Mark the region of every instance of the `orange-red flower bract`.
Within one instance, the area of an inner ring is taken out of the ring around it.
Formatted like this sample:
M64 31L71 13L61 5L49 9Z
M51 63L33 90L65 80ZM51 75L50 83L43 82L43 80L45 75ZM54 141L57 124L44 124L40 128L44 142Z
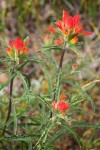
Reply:
M62 92L59 97L59 101L63 101L61 100L65 101L67 99L67 95L66 94Z
M54 27L53 26L49 26L48 29L49 31L54 32L56 31Z
M51 37L47 34L46 36L45 34L44 41L48 41L50 38Z
M58 110L63 111L67 110L69 106L70 105L64 102L65 101L62 101L58 102L57 106Z
M60 45L64 42L64 39L62 38L56 38L55 40L55 44Z
M68 98L67 97L66 94L62 92L59 97L58 101L57 102L55 101L52 102L51 105L54 110L57 110L63 113L64 112L69 108L69 104L64 101Z
M58 110L58 111L62 112L66 111L69 107L69 104L64 101L58 101L60 102L53 101L51 105L52 106L54 110Z
M72 66L73 69L76 69L78 65L76 64L78 63L74 63Z
M13 59L15 59L15 57L19 57L26 53L28 50L28 48L26 47L29 41L29 38L27 38L23 41L18 37L13 40L10 40L9 43L9 45L6 49L7 52L9 56Z
M48 30L52 32L57 32L61 34L63 34L61 35L65 37L63 38L67 40L66 41L70 43L75 44L78 40L77 36L80 34L81 35L89 35L92 33L88 31L81 31L83 30L83 26L81 25L79 21L80 19L80 18L79 14L77 14L74 16L68 16L68 13L64 10L63 9L62 19L60 20L58 19L55 24L56 26L56 28L52 27L54 26L50 26L49 25ZM58 42L59 45L62 44L61 40L58 40L61 42Z

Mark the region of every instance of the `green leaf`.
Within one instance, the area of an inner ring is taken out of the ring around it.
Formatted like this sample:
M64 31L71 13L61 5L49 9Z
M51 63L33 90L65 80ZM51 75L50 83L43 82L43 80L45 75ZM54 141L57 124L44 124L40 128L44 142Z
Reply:
M27 94L30 96L34 95L33 96L37 98L37 100L41 101L41 102L45 103L46 106L50 109L51 109L50 102L49 102L45 99L39 95L35 93L32 92L32 93Z
M25 89L27 93L29 92L29 88L26 82L26 80L25 80L23 75L18 71L16 72L19 77L21 80Z
M11 75L11 76L4 84L0 85L0 91L6 86L7 86L12 79L16 77L17 73L15 71L15 73ZM23 67L29 62L28 61L24 62L19 68L16 68L19 70Z
M62 48L58 46L52 46L48 47L42 47L42 49L37 52L44 52L48 50L48 51L51 50L62 50Z
M47 71L44 67L42 67L42 71L43 71L48 81L49 91L51 97L52 99L52 93L53 89L52 84L49 73Z
M70 108L72 107L85 100L86 99L80 99L82 100L77 100L71 103Z
M46 141L48 134L48 133L53 126L55 124L51 121L53 120L49 120L45 128L40 137L38 141L33 148L34 149L38 146L36 145L42 146L42 143L43 145Z
M10 81L14 78L15 78L17 74L15 72L4 84L0 85L0 90L1 90L6 86L7 86Z
M84 57L84 55L81 51L77 50L74 46L70 46L67 48L69 48L79 56L82 57Z
M85 43L81 42L77 42L73 45L76 46L81 46Z
M86 91L85 91L80 87L72 82L73 81L67 80L66 82L70 85L75 88L83 95L84 95L85 99L86 97L87 99L91 104L95 112L95 107L94 103L92 99L87 93Z
M16 135L17 131L17 118L15 106L14 102L13 101L12 107L14 120L14 135Z
M26 74L22 73L23 77L24 75L27 80L27 84L29 90L31 85L30 78L27 74Z
M61 68L58 68L57 72L56 73L55 81L54 85L53 92L55 99L58 99L60 92L60 87L61 73Z
M89 124L77 122L72 122L72 126L75 127L76 127L83 128L81 127L87 128L85 127L92 128L100 128L100 123L96 124Z
M80 146L81 149L82 143L80 137L78 135L72 127L67 124L61 123L61 126L66 129L71 133L72 133L74 137L75 137L77 141Z
M44 61L38 58L30 57L24 57L20 60L32 61L40 63L46 64Z
M2 124L0 124L0 129L4 128L6 126L10 125L14 120L14 118L10 118L9 121L4 123L2 121ZM19 118L23 116L22 115L26 112L26 108L18 114L16 115L18 119Z
M51 136L49 134L50 138L49 138L47 143L45 143L45 147L44 150L47 150L48 147L52 145L51 144L55 141L62 135L65 130L64 131L62 127L61 129L54 132Z
M30 140L30 137L36 137L36 134L32 133L33 134L22 134L9 136L0 136L0 141L3 140L10 140L21 141L25 141Z
M0 63L5 62L11 62L12 61L10 57L5 57L7 58L0 59Z

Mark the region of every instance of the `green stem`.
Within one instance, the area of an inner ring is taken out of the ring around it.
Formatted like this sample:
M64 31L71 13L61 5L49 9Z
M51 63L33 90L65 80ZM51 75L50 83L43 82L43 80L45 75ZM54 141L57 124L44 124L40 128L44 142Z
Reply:
M60 89L59 88L60 84L61 72L63 61L64 56L66 47L66 46L65 42L63 48L61 55L60 62L59 63L59 67L57 71L57 74L55 84L56 82L54 89L54 94L53 101L58 98L59 93ZM52 118L52 111L50 114L50 118Z
M59 67L57 71L56 83L57 83L55 87L54 96L53 100L55 100L56 99L57 89L59 87L60 81L59 83L61 76L61 72L63 61L64 56L65 52L66 44L64 44L63 49L61 55L60 62L59 63Z

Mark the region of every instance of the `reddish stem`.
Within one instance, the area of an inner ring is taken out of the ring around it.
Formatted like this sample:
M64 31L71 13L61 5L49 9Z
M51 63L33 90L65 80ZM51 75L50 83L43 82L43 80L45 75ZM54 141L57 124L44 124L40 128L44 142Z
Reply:
M14 77L10 82L10 96L9 101L8 112L5 123L7 123L10 117L12 106L12 97L13 85ZM13 67L11 74L12 75L13 75L15 66L15 61ZM3 130L3 136L5 134L6 126L6 124Z

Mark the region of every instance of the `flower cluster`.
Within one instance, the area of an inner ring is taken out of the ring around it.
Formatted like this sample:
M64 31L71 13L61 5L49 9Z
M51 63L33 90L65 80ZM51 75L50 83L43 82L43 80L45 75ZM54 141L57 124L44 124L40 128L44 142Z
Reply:
M89 35L92 33L88 31L83 31L83 27L79 22L80 18L79 14L77 14L74 16L68 16L68 14L64 9L63 11L62 18L61 20L57 20L55 24L56 26L56 28L52 26L49 26L48 29L50 32L56 32L60 34L61 35L63 36L61 37L57 37L59 38L55 39L55 43L58 45L61 45L65 40L67 43L74 44L78 41L78 36L81 35L79 36L84 35Z
M72 66L72 69L76 69L78 65L76 64L78 63L74 63Z
M10 46L6 47L6 50L9 56L14 60L15 60L20 57L24 55L28 50L28 48L26 47L29 41L29 38L27 38L23 41L18 37L13 40L11 40L9 41L9 45Z
M54 110L57 110L63 113L69 108L69 104L65 102L66 98L66 95L64 93L61 93L60 97L59 95L59 101L58 102L54 101L53 101L51 105Z

